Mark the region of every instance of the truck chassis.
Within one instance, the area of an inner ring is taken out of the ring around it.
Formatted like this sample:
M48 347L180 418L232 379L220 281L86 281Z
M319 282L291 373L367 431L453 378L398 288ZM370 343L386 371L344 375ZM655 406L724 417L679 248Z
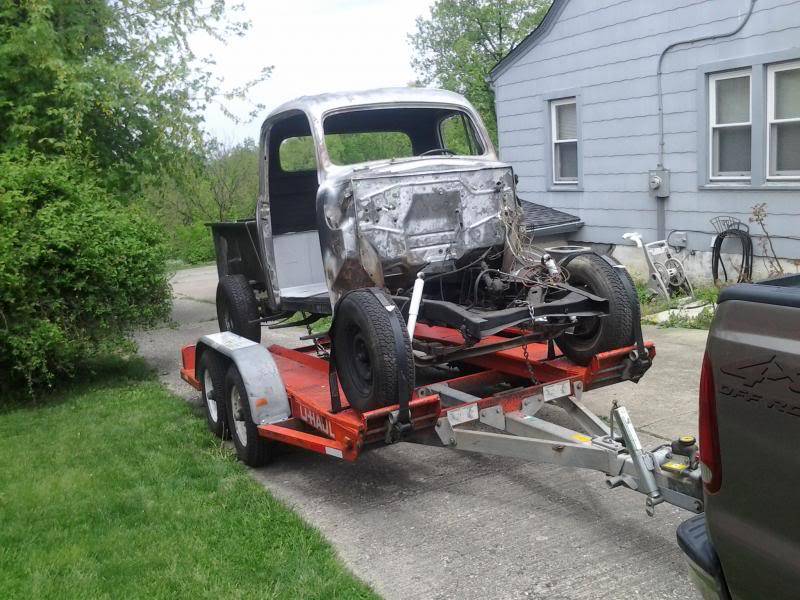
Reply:
M472 372L465 374L441 367L423 375L424 383L417 386L407 407L395 405L360 413L348 405L329 363L327 339L309 335L315 344L295 349L274 345L266 348L229 332L204 336L197 344L183 347L181 377L198 391L203 388L195 369L201 353L213 353L213 359L235 367L243 375L251 407L273 408L267 417L254 418L260 438L354 462L363 451L385 444L401 441L598 471L604 474L609 488L624 487L646 495L646 512L652 516L656 505L664 501L697 514L705 510L695 439L686 437L645 451L625 407L614 405L607 420L599 417L582 404L583 392L631 378L625 370L638 351L636 345L599 354L585 368L555 354L553 344L532 342L526 346L503 348L503 342L516 334L505 330L482 340L478 345L494 345L497 350L487 354L466 354L460 362ZM446 347L460 343L461 333L448 328L417 324L414 339ZM643 346L650 360L655 356L655 347L649 342ZM281 391L285 390L285 411L279 412ZM560 424L568 418L577 429ZM542 410L544 406L557 407L561 411ZM405 410L409 418L397 418Z

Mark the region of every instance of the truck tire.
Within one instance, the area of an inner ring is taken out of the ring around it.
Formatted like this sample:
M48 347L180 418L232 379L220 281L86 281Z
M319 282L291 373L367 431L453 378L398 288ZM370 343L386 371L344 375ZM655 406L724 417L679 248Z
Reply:
M201 397L209 430L217 437L224 439L229 438L229 430L227 424L224 397L225 372L226 362L212 350L206 350L201 354L197 364L196 375L201 385Z
M223 276L219 281L216 294L216 305L219 327L220 331L229 331L258 343L261 341L261 326L258 305L252 288L244 275L237 274Z
M583 254L570 261L565 269L570 273L568 283L574 287L588 291L609 301L609 314L605 317L580 320L571 333L565 333L555 339L558 346L565 355L574 362L583 366L588 365L592 358L599 353L631 345L634 341L634 321L638 300L627 292L622 278L631 276L624 269L614 268L601 257L595 254Z
M242 462L251 467L259 467L268 463L272 456L274 443L260 436L257 425L253 422L247 391L241 376L235 364L231 364L226 372L224 385L225 395L225 406L228 426L237 456Z
M337 306L331 339L333 344L335 364L342 388L349 404L358 411L364 412L384 406L400 404L401 400L409 400L414 386L414 364L411 344L403 320L396 309L388 310L377 296L370 290L356 290L344 296Z

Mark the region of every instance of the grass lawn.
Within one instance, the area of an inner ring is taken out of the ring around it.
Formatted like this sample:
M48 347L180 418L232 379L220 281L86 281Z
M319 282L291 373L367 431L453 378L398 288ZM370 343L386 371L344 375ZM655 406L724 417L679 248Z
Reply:
M0 412L0 597L61 597L84 598L172 597L267 598L374 598L375 594L346 571L322 536L255 483L229 450L220 446L189 406L148 377L134 377L127 371L120 380L72 390L42 406Z

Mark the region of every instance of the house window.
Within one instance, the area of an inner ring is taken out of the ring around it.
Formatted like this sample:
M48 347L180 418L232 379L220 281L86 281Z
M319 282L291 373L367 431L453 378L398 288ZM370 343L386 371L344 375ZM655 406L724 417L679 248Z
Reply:
M767 152L767 178L773 180L800 179L800 61L769 66L767 78L767 133L768 137Z
M553 168L553 184L578 184L578 144L577 121L577 108L576 97L551 101L552 162Z
M748 70L709 75L710 169L710 180L748 180L751 174L751 76Z

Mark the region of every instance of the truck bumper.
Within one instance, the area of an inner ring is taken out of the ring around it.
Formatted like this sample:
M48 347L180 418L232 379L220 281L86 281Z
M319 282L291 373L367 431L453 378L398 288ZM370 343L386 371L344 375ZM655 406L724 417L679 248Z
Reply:
M677 538L679 547L683 552L688 563L690 577L693 583L705 600L730 600L719 559L708 536L705 514L701 514L683 522L677 529Z

